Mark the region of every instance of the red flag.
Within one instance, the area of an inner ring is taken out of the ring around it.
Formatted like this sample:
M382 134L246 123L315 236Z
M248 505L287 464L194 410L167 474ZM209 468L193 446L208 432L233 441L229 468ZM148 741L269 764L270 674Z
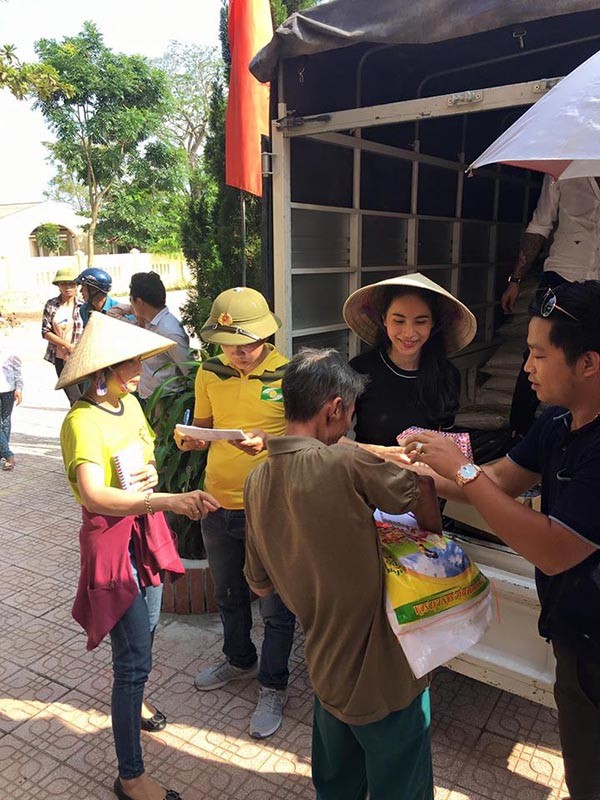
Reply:
M226 183L256 195L262 196L261 155L261 134L269 135L269 86L256 80L249 70L249 64L254 55L271 40L273 32L269 0L230 0L229 9L228 29L231 57L231 73L226 118Z

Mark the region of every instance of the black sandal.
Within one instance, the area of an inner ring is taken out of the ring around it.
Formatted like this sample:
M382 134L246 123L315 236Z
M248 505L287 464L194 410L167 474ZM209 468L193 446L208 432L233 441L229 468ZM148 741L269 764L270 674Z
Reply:
M167 719L165 714L156 708L152 717L146 718L142 716L141 721L141 729L148 732L160 732L167 726Z
M120 777L117 777L114 783L113 789L115 794L119 800L133 800L130 796L125 793L121 784ZM164 800L183 800L182 796L176 791L171 789L167 789L165 795Z

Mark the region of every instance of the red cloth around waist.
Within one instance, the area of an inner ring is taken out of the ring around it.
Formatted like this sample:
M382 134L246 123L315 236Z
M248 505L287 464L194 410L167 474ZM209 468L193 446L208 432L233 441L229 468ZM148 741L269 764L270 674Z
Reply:
M161 584L163 571L170 572L173 581L186 573L177 551L175 535L171 530L162 511L152 515L118 517L91 513L82 506L82 525L80 531L81 568L77 592L72 611L72 615L88 634L87 650L95 648L127 611L137 596L139 588L133 574L129 550L130 540L133 544L140 585L145 586Z

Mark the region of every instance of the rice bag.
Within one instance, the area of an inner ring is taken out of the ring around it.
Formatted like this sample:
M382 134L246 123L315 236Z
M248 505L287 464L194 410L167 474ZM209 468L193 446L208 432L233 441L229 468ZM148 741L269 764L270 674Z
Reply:
M383 553L386 589L386 612L391 627L404 652L415 677L419 678L473 646L484 634L491 621L492 611L490 582L452 537L422 530L416 526L416 521L412 515L393 515L377 510L374 516Z

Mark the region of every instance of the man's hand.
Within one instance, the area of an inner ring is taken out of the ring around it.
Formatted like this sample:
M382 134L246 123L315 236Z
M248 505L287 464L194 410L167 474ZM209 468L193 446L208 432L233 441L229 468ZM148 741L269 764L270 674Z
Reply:
M115 318L122 319L125 317L134 315L131 307L129 304L125 304L119 303L106 311L106 315Z
M22 391L19 389L15 389L14 392L14 399L15 403L17 406L21 404L22 400Z
M510 282L504 291L501 298L501 306L504 313L509 314L513 313L516 302L520 292L520 287L518 283Z
M430 467L440 476L453 481L459 468L463 465L469 463L468 460L454 442L434 432L419 432L403 438L400 443L405 449L406 454L411 462L420 462Z
M178 449L183 452L207 449L206 448L209 443L204 440L202 440L189 436L185 436L176 430L174 430L173 435L174 440Z
M264 431L256 430L247 434L246 439L236 440L232 440L230 443L238 449L247 454L253 456L257 455L266 448L266 442L269 437Z

